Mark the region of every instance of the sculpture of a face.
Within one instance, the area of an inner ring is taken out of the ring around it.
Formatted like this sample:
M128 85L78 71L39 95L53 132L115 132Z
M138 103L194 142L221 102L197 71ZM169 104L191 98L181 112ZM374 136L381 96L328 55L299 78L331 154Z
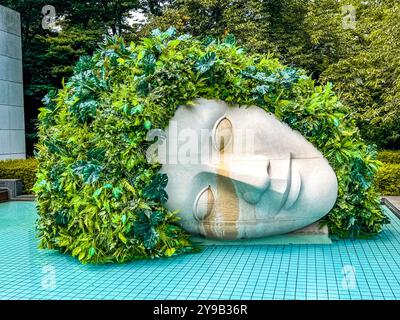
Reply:
M171 210L179 210L180 222L187 231L193 234L199 234L209 238L228 239L253 238L286 233L299 229L318 220L327 214L335 204L338 188L336 176L328 162L316 148L298 133L257 106L240 107L214 100L198 99L193 104L179 107L174 116L170 121L165 140L159 147L158 154L163 163L162 171L168 175L169 181L166 190L169 196L167 207Z

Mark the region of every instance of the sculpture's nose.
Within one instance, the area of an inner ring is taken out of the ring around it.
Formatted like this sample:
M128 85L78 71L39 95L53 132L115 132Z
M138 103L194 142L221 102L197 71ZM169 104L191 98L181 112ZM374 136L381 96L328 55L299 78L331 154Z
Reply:
M224 158L224 160L210 166L208 170L214 173L218 176L227 178L233 181L238 192L247 202L254 204L258 202L270 184L270 179L268 172L269 161L266 157L258 155L242 158Z

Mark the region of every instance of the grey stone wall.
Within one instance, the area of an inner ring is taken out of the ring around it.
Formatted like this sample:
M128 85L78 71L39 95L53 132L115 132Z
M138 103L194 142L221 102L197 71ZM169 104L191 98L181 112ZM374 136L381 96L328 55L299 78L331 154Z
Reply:
M23 192L23 185L21 180L19 179L0 179L0 189L7 189L9 193L9 198L13 199L14 198L22 194Z
M20 14L17 12L0 5L0 160L6 159L25 158L25 139L24 116L23 91L22 62L21 34L20 23Z

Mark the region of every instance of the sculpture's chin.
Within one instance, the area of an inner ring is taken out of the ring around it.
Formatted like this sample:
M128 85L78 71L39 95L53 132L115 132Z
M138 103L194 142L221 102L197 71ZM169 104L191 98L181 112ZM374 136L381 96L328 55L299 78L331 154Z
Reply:
M289 233L303 228L310 225L309 219L303 219L301 220L297 219L295 220L289 220L282 224L282 221L251 221L229 222L221 222L215 221L211 223L196 225L184 225L184 228L189 232L195 235L199 235L209 239L226 240L233 240L244 239L259 238L276 235Z

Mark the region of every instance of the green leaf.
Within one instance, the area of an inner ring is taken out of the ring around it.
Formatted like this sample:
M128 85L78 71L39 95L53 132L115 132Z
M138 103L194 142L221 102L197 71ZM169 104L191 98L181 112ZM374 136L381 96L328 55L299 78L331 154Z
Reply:
M147 198L151 200L158 200L163 203L167 201L168 200L168 196L165 190L164 190L167 185L168 181L168 177L166 174L158 173L150 184L143 189L143 195Z
M136 106L131 109L130 114L133 115L139 113L141 113L142 112L144 107L142 107L144 106L140 104Z
M153 227L152 227L145 233L144 240L144 245L148 250L154 249L158 241L159 237L159 235Z
M205 73L211 69L214 65L216 61L216 53L214 52L208 52L196 62L195 69L201 74Z
M169 248L165 250L165 254L169 257L171 257L176 251L176 249L174 248Z
M102 188L100 188L96 189L96 190L93 194L94 197L98 197L101 193L102 192Z
M118 236L121 241L125 244L127 243L127 239L126 238L122 233L118 233Z
M103 166L99 164L94 162L90 162L82 160L80 160L72 166L72 168L73 172L81 177L86 184L91 184L97 181L98 180L103 169Z
M144 127L145 129L150 130L152 126L152 125L151 121L147 120L144 122Z
M97 112L98 102L94 99L87 99L83 100L84 99L80 100L72 106L70 108L71 113L74 114L81 123L87 122L89 119L93 119L95 116Z
M156 63L157 60L154 54L150 53L146 53L141 61L141 66L143 66L144 72L145 75L149 75L155 73Z
M130 112L130 108L128 104L126 103L124 104L122 109L123 113L128 114Z
M77 247L73 249L71 253L73 256L77 256L81 251L81 247Z
M94 255L96 251L94 247L92 247L89 249L88 256L90 258Z
M83 261L86 255L86 252L85 251L81 251L78 257L79 260L82 261Z
M175 35L176 33L176 28L172 27L169 27L164 33L165 36L167 37L171 37Z
M60 211L56 213L55 218L55 222L57 225L64 226L68 225L68 219L66 211Z
M113 187L112 193L114 197L116 200L120 199L121 195L122 197L123 191L121 187L115 187L114 189Z
M224 39L224 43L234 46L233 45L237 44L236 43L236 39L234 35L232 34L228 34Z
M158 226L158 225L164 221L164 214L160 211L155 211L151 213L149 219L150 221L150 225L154 227Z
M152 30L150 34L151 34L152 37L157 37L162 35L162 31L161 33L160 29L157 28L157 29Z

